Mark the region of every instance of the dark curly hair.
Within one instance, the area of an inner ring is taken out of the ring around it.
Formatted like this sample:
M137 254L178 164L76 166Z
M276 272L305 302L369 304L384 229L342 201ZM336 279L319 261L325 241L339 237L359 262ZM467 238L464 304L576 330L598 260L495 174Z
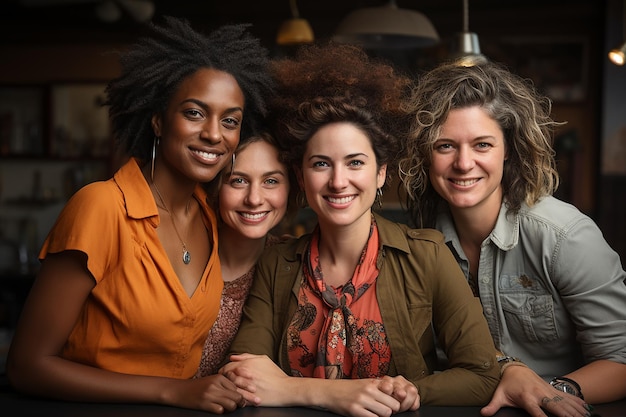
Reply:
M260 45L259 40L248 33L249 24L225 25L215 30L207 36L195 31L186 20L165 16L165 25L150 25L152 36L142 38L128 51L120 57L122 68L121 76L111 81L106 89L112 132L118 143L128 155L145 161L149 159L154 135L151 125L151 117L165 110L172 95L183 80L201 68L212 68L228 73L235 78L245 97L245 106L241 132L241 138L251 137L257 130L267 112L266 101L273 91L273 82L268 70L268 51Z
M275 135L286 151L288 160L293 165L300 166L307 142L321 127L334 122L350 122L365 133L370 140L376 156L378 166L388 164L387 172L391 173L401 150L401 141L410 121L407 113L403 112L401 104L410 91L411 80L380 59L370 57L358 46L328 42L324 44L301 46L294 58L286 58L274 61L271 67L277 83L278 94L271 104L268 120Z
M502 64L491 61L472 66L464 66L454 61L442 63L419 79L411 100L407 102L407 110L413 114L413 125L407 140L406 152L400 162L400 176L403 184L409 210L417 227L432 227L444 201L433 188L428 175L434 144L437 140L441 129L451 110L475 106L479 106L498 123L504 134L508 158L504 166L502 183L503 195L508 211L517 212L523 202L531 206L544 196L552 194L558 186L559 178L554 157L553 140L553 130L563 123L554 121L551 117L551 102L549 98L539 93L530 80L524 79L513 73Z

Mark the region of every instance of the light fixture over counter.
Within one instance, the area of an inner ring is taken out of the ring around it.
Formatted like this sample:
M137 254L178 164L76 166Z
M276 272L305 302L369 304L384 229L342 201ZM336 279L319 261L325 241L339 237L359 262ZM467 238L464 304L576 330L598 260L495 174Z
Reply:
M338 42L357 44L369 49L386 49L415 48L431 46L439 42L439 35L430 20L423 14L418 11L398 8L395 0L390 0L388 4L378 7L361 8L354 11L341 21L336 30L333 39Z
M626 40L621 46L620 48L617 48L610 51L608 56L609 56L610 61L617 65L622 66L626 61Z
M463 31L458 34L457 41L453 48L454 48L453 58L461 65L470 66L478 64L487 60L487 58L481 53L479 41L477 34L469 31L469 0L463 0Z
M289 0L292 18L283 22L279 28L276 38L276 43L280 45L295 45L307 43L312 43L314 40L314 33L309 23L306 19L300 18L296 0Z

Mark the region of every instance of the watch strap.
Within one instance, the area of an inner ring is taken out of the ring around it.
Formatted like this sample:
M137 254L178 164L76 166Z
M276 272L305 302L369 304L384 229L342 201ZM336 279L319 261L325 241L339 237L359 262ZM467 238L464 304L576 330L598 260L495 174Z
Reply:
M580 385L577 382L570 378L564 377L555 377L550 381L550 385L555 386L561 384L567 384L572 387L575 392L576 396L582 399L584 399Z

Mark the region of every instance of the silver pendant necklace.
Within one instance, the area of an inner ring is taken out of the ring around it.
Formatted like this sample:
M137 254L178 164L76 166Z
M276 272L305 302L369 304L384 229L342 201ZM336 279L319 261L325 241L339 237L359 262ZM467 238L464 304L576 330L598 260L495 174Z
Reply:
M180 234L176 226L175 221L173 214L167 207L162 196L158 187L154 181L152 181L152 185L153 184L162 205L162 208L167 212L171 219L172 224L182 246L182 259L184 264L188 265L191 261L191 255L187 248L187 247ZM189 213L189 201L186 207L186 212Z

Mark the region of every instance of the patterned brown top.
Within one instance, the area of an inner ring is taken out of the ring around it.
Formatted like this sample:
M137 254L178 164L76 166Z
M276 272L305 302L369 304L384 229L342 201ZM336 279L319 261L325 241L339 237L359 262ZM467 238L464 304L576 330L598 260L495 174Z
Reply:
M256 267L254 265L248 272L232 281L228 282L224 282L224 286L220 303L220 309L216 320L209 332L204 346L199 368L194 378L202 377L215 374L224 360L227 352L233 340L240 323L243 307L252 283ZM280 241L280 238L272 235L268 235L266 241L266 247L274 244Z

